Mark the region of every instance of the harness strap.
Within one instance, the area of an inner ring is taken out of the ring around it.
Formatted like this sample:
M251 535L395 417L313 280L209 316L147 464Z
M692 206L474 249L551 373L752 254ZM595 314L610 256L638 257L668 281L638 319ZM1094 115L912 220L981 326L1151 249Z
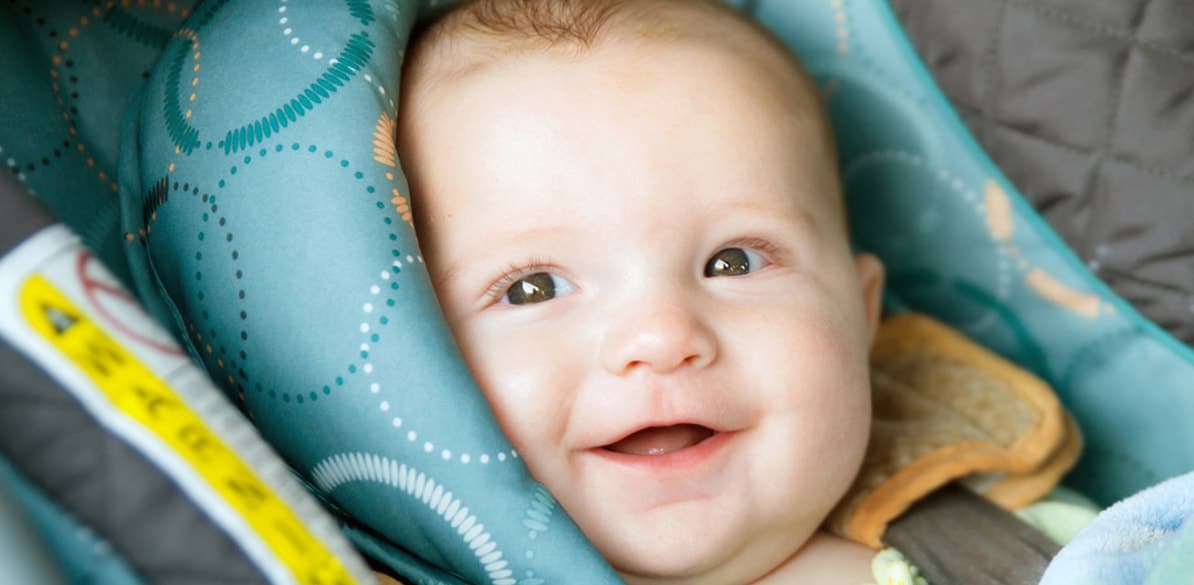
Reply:
M889 524L884 536L885 543L896 548L919 569L923 577L933 585L1036 585L1060 547L1043 533L984 498L957 484L950 484L932 493L912 506L906 513Z

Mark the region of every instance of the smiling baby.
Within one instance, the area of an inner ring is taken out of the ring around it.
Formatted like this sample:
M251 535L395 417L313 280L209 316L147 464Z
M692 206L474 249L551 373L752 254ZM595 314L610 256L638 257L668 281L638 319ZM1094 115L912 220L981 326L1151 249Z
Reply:
M449 325L501 425L537 479L548 487L604 556L631 584L858 583L869 581L873 550L823 532L821 525L855 478L867 447L871 414L867 358L879 316L883 271L876 258L850 250L832 134L815 87L794 56L761 27L718 2L699 0L479 0L460 3L420 32L407 57L399 125L399 151L409 176L420 242Z

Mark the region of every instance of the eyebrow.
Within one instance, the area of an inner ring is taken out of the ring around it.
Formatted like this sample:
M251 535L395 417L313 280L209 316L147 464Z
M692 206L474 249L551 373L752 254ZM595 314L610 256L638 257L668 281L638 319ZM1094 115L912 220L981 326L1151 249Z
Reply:
M499 232L491 238L486 238L486 241L502 241L506 243L515 244L523 241L539 239L568 232L566 227L559 225L550 225L523 230ZM464 260L451 264L444 269L439 277L432 277L432 286L441 287L457 279L464 268L475 256L470 254ZM485 247L481 252L487 252L495 249L499 246L496 244Z
M806 233L820 233L823 228L819 227L812 214L803 206L793 201L790 208L775 207L768 205L761 205L749 200L741 200L710 210L707 214L723 214L727 208L739 213L765 217L776 223L791 221L797 230ZM568 233L569 229L562 225L552 224L544 226L539 226L528 229L500 231L484 239L488 241L500 241L510 244L514 244ZM464 259L447 266L438 276L431 279L433 287L443 287L459 278L465 267L470 264L475 255L471 254ZM489 252L499 247L498 243L482 248L481 253Z
M812 213L804 206L792 201L790 208L779 208L768 205L760 205L751 201L744 200L735 202L729 205L730 209L752 215L767 217L777 221L792 221L798 230L813 233L820 231ZM716 214L722 211L717 209Z

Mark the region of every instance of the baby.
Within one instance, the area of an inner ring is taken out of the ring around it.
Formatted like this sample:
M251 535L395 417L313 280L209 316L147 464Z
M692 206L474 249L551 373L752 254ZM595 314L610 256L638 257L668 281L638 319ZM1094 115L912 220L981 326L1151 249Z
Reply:
M851 253L831 132L814 84L786 48L759 26L714 0L478 0L456 7L420 34L407 57L398 146L411 183L420 242L449 325L503 427L536 478L548 487L604 556L630 584L859 583L871 581L872 551L819 529L858 472L868 440L871 413L867 357L879 316L883 271L875 257Z

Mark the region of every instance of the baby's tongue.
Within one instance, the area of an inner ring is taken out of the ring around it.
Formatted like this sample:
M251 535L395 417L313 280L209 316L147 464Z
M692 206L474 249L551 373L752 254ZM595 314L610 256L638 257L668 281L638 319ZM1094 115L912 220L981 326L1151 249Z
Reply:
M615 443L609 445L605 448L620 453L636 455L662 455L692 446L711 436L714 432L706 427L690 424L682 424L664 427L653 427L641 430Z

